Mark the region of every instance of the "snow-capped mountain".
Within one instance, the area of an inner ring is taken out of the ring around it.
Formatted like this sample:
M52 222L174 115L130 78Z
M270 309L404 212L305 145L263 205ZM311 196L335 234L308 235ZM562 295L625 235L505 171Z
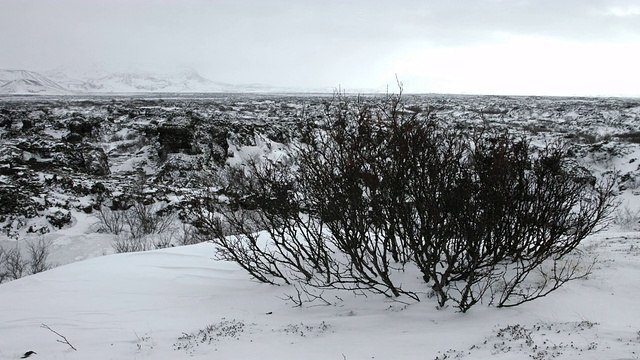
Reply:
M61 95L68 95L74 93L67 88L51 80L45 76L35 72L24 70L0 70L0 94L14 94L19 95L26 94Z
M331 87L315 88L301 88L279 87L259 83L247 84L234 84L209 80L192 69L185 69L179 72L167 73L156 73L147 71L131 70L110 71L98 66L86 70L67 68L59 68L41 73L24 70L0 70L0 95L58 95L91 94L130 93L286 93L331 93L337 90ZM385 92L380 89L345 89L350 93L376 93Z
M159 74L148 72L122 72L111 72L99 70L95 71L69 75L69 73L60 71L48 72L48 76L68 88L78 92L118 93L155 92L223 92L232 91L233 86L228 84L214 82L203 77L193 70L171 74Z
M283 88L279 88L262 84L232 84L212 81L203 77L191 69L169 74L161 74L149 72L123 71L111 72L100 69L96 69L88 71L79 71L60 69L56 69L43 74L31 71L21 70L0 70L0 94L29 94L52 95L115 93L217 93L221 92L238 93L257 93L298 92L298 90Z

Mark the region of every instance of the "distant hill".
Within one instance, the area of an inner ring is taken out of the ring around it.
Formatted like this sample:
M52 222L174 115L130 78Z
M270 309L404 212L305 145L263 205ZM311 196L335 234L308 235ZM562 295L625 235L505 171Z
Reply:
M234 84L209 80L191 69L169 74L164 74L142 71L123 71L113 72L98 68L87 71L60 68L42 73L25 70L0 70L0 95L60 95L83 94L136 93L331 93L335 90L330 87L307 89L283 87L279 87L263 84ZM380 91L370 89L348 89L349 93L375 93Z
M0 95L27 95L31 94L52 95L118 93L244 93L305 92L296 89L282 88L261 84L232 84L212 81L203 77L193 70L188 70L171 74L160 74L149 72L111 72L99 70L77 73L71 70L60 70L50 71L43 74L25 70L0 70Z
M172 74L159 74L148 72L109 72L101 70L70 75L64 72L58 71L45 73L49 77L65 87L78 92L117 93L162 92L226 92L233 91L233 85L214 82L203 77L194 71L188 71Z
M0 94L13 94L17 95L30 94L55 95L66 95L73 94L73 92L41 74L35 72L24 70L0 70Z

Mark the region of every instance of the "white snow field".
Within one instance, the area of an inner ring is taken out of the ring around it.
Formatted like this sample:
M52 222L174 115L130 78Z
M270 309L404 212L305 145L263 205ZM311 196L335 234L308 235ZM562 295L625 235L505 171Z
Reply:
M395 301L372 295L358 296L345 292L325 292L323 296L333 305L310 304L300 308L284 300L293 288L256 283L234 263L213 260L214 245L209 243L147 252L100 256L58 267L45 272L2 284L0 290L0 359L18 359L29 351L35 351L32 359L404 359L436 359L455 358L478 359L640 359L640 312L638 306L640 291L640 233L610 231L591 236L580 249L599 259L592 273L587 279L573 281L546 297L514 308L502 309L479 304L463 315L453 308L437 309L435 300L426 298L426 287L422 302ZM407 272L406 284L419 289L418 273Z

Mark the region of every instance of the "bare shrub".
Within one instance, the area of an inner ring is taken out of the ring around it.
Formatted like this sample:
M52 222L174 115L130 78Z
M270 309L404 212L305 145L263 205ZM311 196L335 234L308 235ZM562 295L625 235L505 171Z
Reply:
M146 204L140 201L136 201L124 214L124 221L127 226L127 230L133 238L140 238L152 234L160 234L173 229L177 218L174 212L170 211L167 207L158 203Z
M280 269L275 252L270 250L259 241L258 229L255 225L256 221L250 210L239 209L233 210L235 206L221 201L216 194L209 192L203 192L193 199L188 209L192 223L198 230L197 237L199 242L211 240L217 245L217 259L233 261L237 263L258 281L271 284L279 284L278 279L286 284L290 282Z
M569 150L561 144L550 144L538 149L532 148L525 139L515 139L508 134L497 137L492 136L483 141L476 141L476 151L473 155L476 174L487 174L485 178L480 178L474 201L491 217L481 216L478 221L483 227L473 232L481 236L477 241L483 255L488 249L492 282L499 274L503 279L508 278L501 286L501 295L496 305L501 307L518 305L546 295L555 290L568 281L582 278L590 273L591 266L576 255L576 247L589 235L598 230L605 223L616 205L613 190L617 174L612 174L599 181L571 158ZM523 286L534 272L542 275L541 281ZM498 269L503 264L510 264L512 272L504 272Z
M152 240L148 237L134 237L124 234L122 234L117 236L115 241L111 244L116 253L138 252L151 250L155 248Z
M132 233L126 232L118 235L112 245L116 253L136 252L167 248L172 246L174 241L174 236L171 230L167 230L160 233L143 234L142 232Z
M251 160L242 168L229 169L224 177L208 187L219 189L227 201L221 202L217 194L199 195L192 213L193 224L218 244L218 253L221 258L237 262L259 281L270 283L283 283L300 282L306 287L373 291L390 296L406 294L415 298L415 294L405 291L392 281L392 274L398 270L390 262L396 262L400 268L408 258L403 247L394 242L400 238L392 235L393 231L382 218L373 222L369 221L372 207L383 217L395 214L383 206L383 195L375 183L377 174L366 171L369 162L384 158L383 145L370 142L373 134L380 143L385 141L384 130L378 130L380 113L386 110L396 113L397 109L380 109L360 103L353 104L338 98L336 107L327 107L327 121L324 125L324 132L297 150L295 163L287 161ZM255 230L263 230L269 235L267 240L262 240ZM378 163L373 171L384 168L384 164ZM391 183L390 176L384 180Z
M406 185L403 145L397 135L404 127L404 120L411 121L415 115L405 119L399 97L391 97L382 103L368 103L358 100L353 102L340 98L327 106L324 127L298 153L299 170L296 175L302 204L308 208L308 215L330 235L324 237L321 231L315 231L318 246L327 257L336 250L339 255L320 262L331 264L329 273L333 272L333 287L353 289L361 288L396 297L402 294L417 298L413 292L405 290L393 280L393 274L402 268L411 256L406 240L404 223L412 217L401 210L406 207L406 194L403 190Z
M393 297L405 295L418 300L417 292L403 288L393 278L410 261L422 272L424 282L434 290L440 308L451 302L462 312L485 300L499 307L514 306L547 295L568 281L585 277L592 268L574 255L577 246L606 220L614 206L613 188L617 173L598 181L586 170L571 160L571 153L560 143L551 143L536 149L525 138L490 129L466 130L444 125L404 110L400 96L391 96L380 101L366 102L338 97L328 105L321 124L289 158L281 161L251 160L243 168L232 168L216 181L204 183L205 191L194 198L190 212L193 226L216 244L219 258L236 262L259 281L274 284L293 284L300 295L310 288L330 288L371 291Z
M605 220L613 206L613 177L599 183L585 170L570 160L569 152L560 144L550 144L538 150L530 146L526 139L503 133L484 130L474 134L466 134L453 129L435 128L428 130L418 126L407 139L410 181L407 189L413 204L409 211L415 214L415 228L409 241L416 264L423 274L425 282L430 283L441 307L451 300L463 312L482 300L485 294L500 292L497 306L512 306L544 296L568 281L584 277L577 270L581 268L588 272L591 268L572 263L560 265L560 260L575 249L580 242ZM524 291L522 285L531 274L540 271L547 260L553 262L553 276L546 276L547 281L540 282Z
M53 267L47 261L50 251L50 243L45 241L43 237L39 237L38 241L26 242L26 257L17 245L13 246L8 250L4 248L0 247L0 283L7 281L15 280L27 275L30 275L45 271Z
M50 252L50 243L45 240L44 237L40 237L37 242L27 242L27 251L29 267L29 273L34 274L48 270L52 267L47 262Z
M167 248L172 246L174 241L174 237L173 233L169 232L165 232L159 234L155 236L153 241L153 245L155 249L162 249Z
M637 230L640 225L640 210L633 210L628 206L622 206L615 211L613 222L614 224L618 225L621 230L628 231L632 231Z
M177 239L177 244L182 246L185 245L191 245L196 244L207 241L209 240L201 236L198 236L197 229L189 224L182 223L181 226L180 236Z
M106 206L101 205L95 215L98 220L97 228L98 232L102 232L109 233L116 235L121 234L125 229L126 224L125 221L125 211L113 210Z
M27 274L28 266L28 260L24 258L17 245L10 249L5 251L5 278L9 280L14 280L18 279Z
M112 245L117 253L144 251L168 247L172 245L174 233L176 231L177 215L165 205L158 203L145 204L141 199L135 199L127 210L113 210L103 205L96 215L98 222L98 231L108 232L118 236Z
M4 282L9 279L9 275L6 269L7 269L6 265L7 263L6 250L2 247L0 247L0 284Z

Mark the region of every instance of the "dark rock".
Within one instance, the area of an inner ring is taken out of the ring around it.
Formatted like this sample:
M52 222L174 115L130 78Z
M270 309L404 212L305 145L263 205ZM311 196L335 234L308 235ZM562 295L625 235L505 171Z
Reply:
M70 168L83 173L91 175L103 176L110 174L110 170L106 153L100 148L94 147L88 144L82 144L66 147L58 147L59 153L55 156L56 160L61 166Z
M54 226L60 229L71 222L71 215L69 211L66 211L58 210L50 214L47 214L46 217L49 223Z
M107 154L100 148L93 148L87 152L87 161L85 169L87 173L93 175L104 176L110 174L110 171Z
M33 128L33 121L32 121L28 119L23 119L22 122L22 131L27 131Z
M63 138L64 141L69 143L76 144L81 143L83 139L83 136L77 133L73 132L72 132L68 134Z
M480 111L482 114L491 115L503 115L508 113L508 110L506 109L497 108L493 107L488 107L486 108L485 108Z
M45 226L31 225L27 230L28 233L41 234L43 235L50 232L49 228Z
M106 187L103 183L99 182L98 182L94 184L93 185L90 190L91 193L94 194L101 194L107 191Z
M174 123L166 123L161 125L157 128L158 134L158 141L165 153L174 153L183 152L190 155L196 154L199 152L194 142L194 130L187 124L176 122Z
M11 214L21 207L22 201L21 197L18 191L13 187L6 186L2 186L0 189L0 204L3 204L0 207L0 221L1 219L1 215Z
M211 141L208 145L209 156L212 160L220 165L224 164L226 160L229 149L229 144L227 140L229 136L228 128L221 127L217 127L210 130Z
M75 118L68 122L67 127L70 132L78 134L84 137L88 137L92 136L94 129L97 128L98 124L90 120L82 118Z
M0 127L10 128L12 123L11 119L7 116L0 114Z

